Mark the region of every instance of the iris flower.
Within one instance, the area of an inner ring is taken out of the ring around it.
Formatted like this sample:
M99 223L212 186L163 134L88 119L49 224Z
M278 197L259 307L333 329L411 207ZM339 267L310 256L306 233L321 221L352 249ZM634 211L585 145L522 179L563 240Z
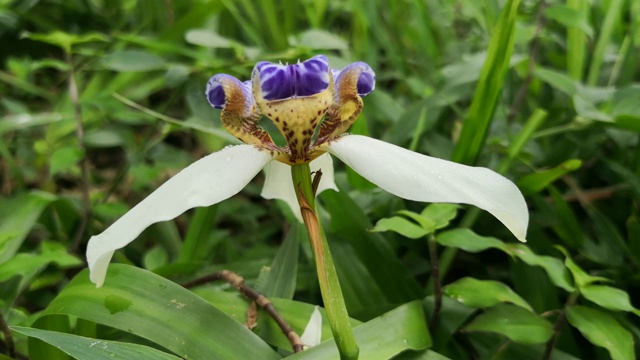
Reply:
M327 57L320 55L303 62L289 65L260 62L255 65L250 80L243 82L227 74L214 75L208 82L205 94L212 107L222 109L220 117L224 127L245 144L228 147L198 160L171 178L100 234L92 237L88 243L87 254L91 280L98 286L103 285L108 265L115 251L127 245L151 224L172 219L192 208L213 205L238 193L264 168L268 166L263 195L268 198L281 198L288 202L299 216L299 211L288 165L310 163L311 170L323 169L318 191L334 187L331 153L362 176L386 191L405 199L426 202L460 203L474 205L489 212L505 225L519 240L525 241L529 215L523 196L511 181L489 169L463 165L423 155L373 138L345 133L363 109L362 96L369 94L375 88L375 74L367 63L355 62L338 71L331 69ZM286 146L278 146L258 122L262 116L269 118L279 130L286 141Z

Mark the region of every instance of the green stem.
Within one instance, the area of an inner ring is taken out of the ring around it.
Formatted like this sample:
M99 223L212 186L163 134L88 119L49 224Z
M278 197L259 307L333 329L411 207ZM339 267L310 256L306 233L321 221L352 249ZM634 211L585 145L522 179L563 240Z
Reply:
M316 266L321 292L331 329L339 351L341 360L354 360L358 359L359 350L352 331L349 318L336 271L332 258L325 233L320 223L315 204L315 195L313 191L310 169L308 164L300 164L291 166L292 177L295 189L298 189L298 199L301 209L305 225L308 231L316 260Z
M433 233L430 233L428 239L428 245L431 264L432 270L432 276L434 292L434 306L429 323L429 330L433 333L435 330L438 320L439 313L441 309L442 299L442 290L440 276L440 267L438 259L437 248L437 243L435 237Z

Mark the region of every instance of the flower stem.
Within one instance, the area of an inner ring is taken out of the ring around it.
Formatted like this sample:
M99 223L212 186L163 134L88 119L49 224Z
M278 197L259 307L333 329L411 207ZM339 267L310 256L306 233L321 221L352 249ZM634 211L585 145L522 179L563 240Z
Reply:
M312 247L316 260L316 266L321 292L331 328L342 360L354 360L358 358L359 352L351 327L346 307L333 261L325 234L316 211L315 196L312 185L310 169L308 164L292 165L292 177L301 209L302 216L310 238Z

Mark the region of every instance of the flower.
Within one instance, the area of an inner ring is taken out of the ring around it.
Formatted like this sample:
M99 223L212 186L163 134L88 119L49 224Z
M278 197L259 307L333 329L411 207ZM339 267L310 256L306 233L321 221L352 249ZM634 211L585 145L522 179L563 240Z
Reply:
M208 82L205 94L212 107L223 109L220 116L224 128L246 144L229 147L200 159L171 178L100 234L92 237L88 243L87 254L91 280L99 287L103 284L108 265L114 252L130 243L151 224L172 219L191 208L212 205L233 196L246 186L261 169L269 167L263 194L268 198L284 198L298 214L297 203L287 165L309 163L312 169L322 168L323 172L319 189L335 188L330 153L361 175L384 190L408 200L470 204L486 210L497 218L521 241L525 241L528 218L528 211L522 194L512 182L489 169L463 165L419 154L373 138L345 133L361 112L363 105L362 97L374 90L375 74L366 63L356 62L339 71L330 69L327 57L320 55L291 66L260 61L254 68L251 80L243 82L227 74L214 75ZM258 123L262 116L269 117L282 134L288 145L279 147Z

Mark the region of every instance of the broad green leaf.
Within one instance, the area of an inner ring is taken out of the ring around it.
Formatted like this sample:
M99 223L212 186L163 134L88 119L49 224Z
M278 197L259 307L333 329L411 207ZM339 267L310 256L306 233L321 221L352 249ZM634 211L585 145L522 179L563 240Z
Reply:
M376 224L370 231L374 232L378 232L391 231L398 233L403 236L414 239L420 238L431 232L426 230L415 223L404 218L399 216L392 216L394 217L380 219Z
M549 277L549 278L556 286L560 287L569 292L575 291L571 279L571 275L568 270L563 264L561 260L553 257L535 254L530 248L523 244L506 244L506 251L513 256L515 256L530 266L539 266L543 268Z
M525 344L537 344L546 342L551 336L553 332L551 323L537 315L525 309L518 306L507 304L500 304L479 315L463 329L467 331L473 331L494 332L505 336L515 342Z
M73 45L82 43L99 41L104 42L108 41L108 38L104 34L93 32L81 35L72 34L60 31L55 31L45 34L24 32L20 36L51 44L62 48L65 52L70 53Z
M314 29L303 32L300 36L300 45L313 49L328 50L349 50L349 45L345 40L334 33L326 30L318 29Z
M31 127L39 126L57 122L63 119L61 113L50 113L30 114L26 113L26 114L13 115L5 116L0 119L0 135L12 131L17 131L27 129Z
M210 48L227 48L232 47L233 41L226 38L210 30L206 29L193 29L185 32L185 41L190 44L197 45Z
M118 132L106 129L95 129L86 132L84 136L83 141L87 147L101 148L110 147L115 147L120 146L126 144L126 142L123 138Z
M559 250L565 255L565 259L564 264L566 268L570 271L573 277L575 283L579 290L583 289L582 288L595 282L604 281L611 281L608 279L603 277L590 275L587 273L577 264L569 257L569 253L562 246L554 246Z
M431 345L431 338L427 329L421 301L412 301L353 329L356 340L360 348L360 359L388 359L408 349L419 350L424 349ZM339 358L335 342L331 339L309 349L286 358L292 360L301 359L326 360Z
M547 83L552 87L563 92L569 96L573 96L577 90L576 81L566 74L565 73L542 67L537 67L534 71L534 76L539 79Z
M164 69L167 65L164 59L149 52L138 50L125 50L121 51L117 51L104 56L101 60L102 64L108 69L120 72L152 71L153 70Z
M512 290L512 289L503 283L497 281L487 280L480 280L470 277L466 277L447 285L443 289L446 295L469 307L482 308L490 307L504 302L508 302L526 309L530 311L533 311L529 304Z
M434 204L430 204L421 212L421 216L435 222L435 228L440 229L448 226L449 222L455 218L457 214L457 210L461 207L458 204L452 204L436 203Z
M475 253L492 248L503 250L505 250L505 243L495 238L481 236L470 230L471 229L461 228L459 229L455 229L443 232L436 235L436 241L442 246L461 249L468 252Z
M604 348L608 350L610 355L613 360L630 360L635 359L634 352L634 342L632 334L622 326L610 315L603 311L583 306L575 305L567 308L566 313L567 319L571 325L575 327L593 344Z
M559 178L572 171L579 169L582 165L582 161L578 159L570 159L551 169L542 171L525 176L519 179L516 183L524 194L533 194L539 192Z
M177 360L181 358L143 345L112 341L99 340L66 333L23 327L11 327L12 330L27 336L39 339L47 343L56 347L77 359L107 360L116 359L146 359Z
M37 338L30 338L28 340L28 351L30 357L36 359L59 360L70 360L71 358L65 353L54 346L47 343ZM64 315L55 315L51 316L39 317L30 327L64 333L70 333L71 331L69 317Z
M62 244L51 242L43 242L41 249L39 254L24 253L20 253L4 263L0 264L0 282L5 281L17 274L24 276L28 279L45 266L51 263L54 263L63 268L68 268L84 264L80 259L68 253L67 249Z
M19 195L12 199L0 203L0 264L4 263L15 255L22 244L25 238L40 216L41 212L57 197L49 193L41 192L33 192L31 193Z
M432 220L417 213L407 210L401 210L397 212L397 213L413 220L418 223L423 230L427 231L427 234L434 232L436 229L436 223Z
M300 246L301 239L306 239L306 229L303 224L297 222L292 224L288 233L278 251L272 263L266 279L261 289L257 289L264 295L268 297L275 297L279 298L292 299L294 295L296 286L298 269Z
M355 254L366 268L368 272L391 303L403 303L412 299L423 297L422 290L407 269L396 256L392 255L394 251L387 240L379 234L366 231L373 226L363 212L344 191L337 192L331 191L325 191L319 196L323 204L331 216L330 222L324 222L328 225L330 246L332 242L341 241L348 243L353 247Z
M76 164L82 159L84 154L82 150L76 145L70 145L72 146L67 146L56 149L51 155L49 159L49 174L54 175L66 171Z
M546 17L557 21L569 28L570 27L577 28L581 30L586 34L591 37L593 36L593 29L588 22L588 20L579 12L574 9L568 7L563 5L554 5L545 9L544 13Z
M509 0L505 3L493 32L486 59L482 68L479 80L458 141L452 155L452 160L466 164L474 164L479 156L489 129L504 82L513 50L514 37L514 31L520 0Z
M632 312L640 316L640 311L634 307L630 302L630 299L628 293L620 289L615 288L603 285L586 285L580 289L580 293L587 299L604 308L614 311L625 311Z
M166 279L142 269L120 264L112 264L109 269L105 285L99 289L88 280L88 270L83 271L74 278L50 304L42 315L63 314L82 318L126 331L156 343L172 351L182 357L196 359L280 359L278 355L265 343L241 324L214 307L193 293ZM240 342L243 346L237 346Z

